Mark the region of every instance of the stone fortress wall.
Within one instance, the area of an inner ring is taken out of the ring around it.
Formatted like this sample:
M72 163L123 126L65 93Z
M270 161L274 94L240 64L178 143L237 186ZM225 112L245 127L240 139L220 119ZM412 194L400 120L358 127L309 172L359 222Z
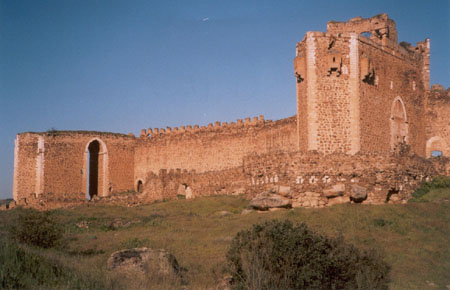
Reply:
M64 131L53 132L35 133L30 132L18 134L15 143L15 162L13 198L17 200L49 194L66 194L76 199L85 199L88 186L89 145L98 145L97 164L97 189L95 195L106 196L114 192L126 191L133 188L134 156L135 138L121 134L98 132Z
M160 129L155 129L142 132L141 136L137 141L135 152L135 182L145 179L149 172L158 173L160 169L180 169L199 172L214 171L229 169L242 166L243 157L253 152L260 153L266 153L280 151L296 151L296 122L295 117L288 118L274 122L264 120L263 116L250 119L240 120L229 124L217 122L206 127L192 126L166 130L162 134Z
M322 206L339 202L347 202L351 191L367 191L366 203L404 202L423 179L439 174L450 174L450 167L446 158L426 160L435 149L450 157L450 93L439 86L429 91L429 53L430 43L428 39L414 47L406 43L398 44L395 24L385 13L368 19L354 18L347 22L328 22L327 32L308 32L303 40L298 43L294 66L295 78L297 82L297 116L276 121L264 120L263 116L227 123L216 122L207 126L188 126L160 129L143 129L140 136L97 132L65 131L17 134L15 147L14 201L36 207L43 204L58 206L75 202L87 201L86 194L95 199L102 197L109 202L118 192L137 191L138 195L130 194L125 198L142 202L175 197L180 194L188 197L216 194L245 194L252 196L261 191L275 188L289 197L296 206Z

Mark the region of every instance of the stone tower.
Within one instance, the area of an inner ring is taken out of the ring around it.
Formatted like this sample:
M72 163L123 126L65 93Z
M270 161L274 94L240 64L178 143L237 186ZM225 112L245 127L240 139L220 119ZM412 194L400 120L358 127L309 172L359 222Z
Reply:
M425 155L423 118L425 93L429 88L429 39L419 43L415 47L403 42L398 44L395 23L385 13L366 19L354 18L347 22L327 22L327 32L308 32L303 40L297 44L296 56L294 61L295 73L297 81L297 123L298 149L303 150L315 150L325 153L340 152L350 154L360 152L384 152L394 150L400 142L409 144L414 151L420 155Z

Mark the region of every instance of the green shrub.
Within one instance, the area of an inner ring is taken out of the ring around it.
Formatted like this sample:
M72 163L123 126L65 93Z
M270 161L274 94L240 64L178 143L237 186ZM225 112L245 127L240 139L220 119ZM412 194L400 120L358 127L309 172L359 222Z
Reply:
M45 260L35 254L26 252L26 251L8 242L0 240L0 289L16 289L29 288L33 286L45 284L49 286L54 286L58 281L59 277L63 274L59 265Z
M351 245L346 244L341 238L328 238L313 232L303 223L295 226L289 221L270 221L263 224L254 225L252 229L239 232L232 242L227 255L228 269L233 277L232 285L234 289L388 289L388 274L390 268L375 251L363 252Z
M112 285L109 285L112 281L94 277L84 276L77 272L70 269L55 259L50 259L33 252L29 249L20 247L0 237L0 289L113 289ZM125 289L125 287L116 287L114 289Z
M60 242L63 233L62 226L56 222L51 216L49 212L40 212L35 210L27 209L20 213L15 225L11 228L13 237L18 241L30 245L45 248L52 248Z
M438 176L434 178L433 177L432 181L423 183L420 188L419 188L412 194L413 200L419 200L426 194L432 190L436 189L445 188L450 188L450 177L442 176Z

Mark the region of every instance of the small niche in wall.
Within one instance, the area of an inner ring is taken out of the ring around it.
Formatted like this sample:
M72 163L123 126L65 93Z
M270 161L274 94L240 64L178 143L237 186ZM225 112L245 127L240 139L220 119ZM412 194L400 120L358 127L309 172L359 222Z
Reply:
M362 57L360 60L360 68L361 78L362 82L366 83L370 85L375 85L376 81L378 84L378 79L375 74L375 70L370 59L366 57Z
M342 71L342 56L339 54L333 53L328 55L328 65L329 69L327 75L328 76L330 76L334 74L339 77L341 75Z

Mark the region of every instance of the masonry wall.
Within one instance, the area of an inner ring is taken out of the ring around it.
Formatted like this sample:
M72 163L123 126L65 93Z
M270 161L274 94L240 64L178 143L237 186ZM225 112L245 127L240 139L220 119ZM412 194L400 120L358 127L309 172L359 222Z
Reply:
M318 32L308 32L305 39L297 45L297 56L295 60L295 72L302 71L298 64L304 57L305 65L305 78L303 82L297 82L297 95L299 122L299 134L306 133L298 138L306 140L308 150L317 150L324 153L339 152L353 154L359 151L359 95L357 77L358 79L358 47L353 35L348 33L336 35Z
M87 147L90 142L97 140L101 143L99 159L99 195L107 195L111 193L125 191L133 189L134 163L134 148L135 138L120 134L92 132L59 132L33 133L23 133L17 135L18 157L18 163L15 169L16 186L14 196L15 200L43 195L70 194L85 198L87 189L87 174L88 158Z
M147 175L151 172L157 174L160 169L177 169L196 170L197 172L216 171L242 166L243 157L251 152L264 153L283 150L288 151L295 151L297 146L296 131L296 121L295 117L285 119L273 122L260 119L251 121L217 125L211 125L206 128L183 128L183 133L178 129L163 133L152 131L151 135L140 138L137 143L135 158L135 186L138 180L145 181Z
M426 117L426 153L427 157L431 156L431 152L434 150L441 151L444 156L450 157L450 89L445 90L440 86L433 86L433 89L428 93L428 97Z
M38 144L38 135L34 134L17 134L15 142L15 162L13 187L13 198L17 201L22 198L27 198L32 193L36 192L36 160Z
M437 174L445 174L445 166L438 166L432 162L416 156L407 155L373 154L362 154L350 155L335 153L327 155L316 152L293 152L289 153L265 154L260 155L254 154L245 158L243 168L252 192L262 192L278 185L290 187L288 197L299 206L323 206L334 200L327 197L326 192L336 186L341 187L341 195L350 201L349 197L354 186L363 187L369 197L363 202L377 204L387 202L404 202L411 197L411 193L419 186L422 181Z
M317 115L317 121L318 125L317 132L317 149L321 152L327 153L336 152L346 153L351 151L351 135L350 124L352 116L350 114L350 107L352 101L350 87L350 58L348 56L350 52L348 38L334 38L320 34L316 34L315 40L316 54L316 71L317 79L315 96L308 95L309 98L315 98L315 105L314 109ZM332 65L336 65L336 71L332 71ZM330 48L332 40L335 44ZM332 61L333 57L335 61Z
M394 100L400 99L406 108L407 123L407 142L411 147L412 151L422 156L425 156L425 126L424 113L426 88L422 76L421 55L407 50L400 46L394 44L390 47L383 47L360 35L359 40L360 59L366 59L366 68L375 73L372 82L363 81L364 75L360 75L360 82L361 102L360 106L361 114L361 152L388 152L392 150L391 132L392 133L391 123Z
M308 124L308 112L311 110L308 106L306 95L309 88L311 91L314 87L307 87L312 84L307 82L311 77L314 78L315 74L313 67L309 67L308 71L307 63L315 58L310 47L310 51L307 50L308 47L305 40L306 38L297 44L296 57L294 60L294 72L297 84L296 92L297 96L297 136L298 150L304 151L308 150L308 135L309 131Z

